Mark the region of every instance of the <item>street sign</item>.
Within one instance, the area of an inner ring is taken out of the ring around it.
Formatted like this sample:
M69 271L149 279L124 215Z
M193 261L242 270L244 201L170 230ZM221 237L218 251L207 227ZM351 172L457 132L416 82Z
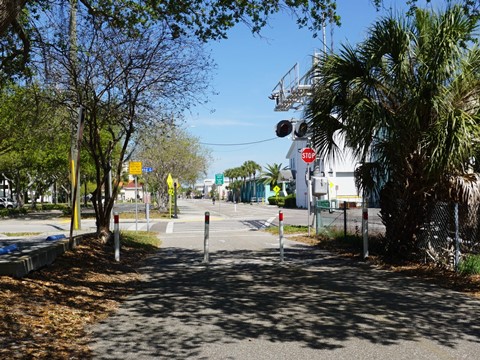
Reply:
M132 175L141 175L142 173L142 162L129 162L129 174Z
M281 189L277 184L273 189L273 190L277 195Z
M167 182L166 180L169 189L173 189L173 179L170 173L169 173L167 178Z
M153 171L153 168L151 167L143 167L143 172L148 172L146 173L151 172Z
M224 174L222 173L220 174L215 174L215 184L218 185L223 185L224 183Z
M303 150L302 148L301 156L303 161L308 164L308 163L312 163L316 159L316 155L315 151L311 148L304 148Z

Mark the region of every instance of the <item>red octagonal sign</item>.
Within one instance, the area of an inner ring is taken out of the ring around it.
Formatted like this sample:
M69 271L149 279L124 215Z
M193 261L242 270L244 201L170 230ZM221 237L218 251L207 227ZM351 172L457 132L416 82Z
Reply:
M302 160L307 163L311 163L316 160L316 155L315 151L311 148L303 148L301 154Z

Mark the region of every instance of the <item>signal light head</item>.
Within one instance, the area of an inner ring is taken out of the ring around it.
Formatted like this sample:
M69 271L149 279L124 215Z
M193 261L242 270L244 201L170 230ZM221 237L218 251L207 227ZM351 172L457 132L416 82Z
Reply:
M307 135L309 128L308 130L308 125L306 121L304 120L300 121L298 121L295 127L295 129L294 134L295 138L303 138Z
M293 128L291 121L287 120L282 120L276 124L276 135L279 137L283 137L287 136L292 132Z

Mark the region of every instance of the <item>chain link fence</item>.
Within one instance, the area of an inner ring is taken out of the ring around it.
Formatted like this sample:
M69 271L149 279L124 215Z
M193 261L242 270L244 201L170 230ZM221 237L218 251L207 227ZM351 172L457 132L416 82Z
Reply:
M479 219L480 211L479 207L463 205L452 203L436 203L428 220L421 228L417 236L419 249L424 258L424 262L431 262L451 269L456 268L460 262L467 254L480 254L480 226ZM328 230L342 231L346 234L362 236L362 222L363 216L362 203L351 204L341 203L339 207L329 207L326 201L316 203L315 210L316 214L315 225L317 233ZM367 219L369 236L385 235L385 228L379 216L380 208L368 208L368 214Z
M418 235L419 247L424 254L426 262L432 262L450 268L456 268L463 257L469 254L476 254L480 253L480 228L478 220L479 211L478 207L464 205L460 205L456 203L437 203L434 207L429 220L422 226Z
M327 201L321 201L316 204L316 212L317 216L315 225L318 230L326 229L339 231L343 231L347 234L362 235L362 223L363 215L361 202L355 203L340 202L337 206L329 207ZM379 216L380 208L368 208L368 230L370 235L385 235L385 228Z

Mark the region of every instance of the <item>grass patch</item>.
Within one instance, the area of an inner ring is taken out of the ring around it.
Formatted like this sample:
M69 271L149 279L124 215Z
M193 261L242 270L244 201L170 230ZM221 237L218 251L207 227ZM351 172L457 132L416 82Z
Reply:
M13 237L32 236L40 235L42 233L40 232L7 232L2 234L6 235L4 236Z
M478 255L467 255L466 258L459 263L459 272L464 275L476 275L480 274L480 255L476 254Z
M285 235L286 234L299 234L308 233L308 227L303 225L284 225L283 230ZM272 226L265 228L265 231L270 233L273 234L279 234L279 230L278 226Z
M154 232L140 231L121 231L120 236L120 240L122 245L134 248L139 248L150 251L160 247L161 242L157 235L158 233Z
M170 213L168 212L151 211L149 213L149 218L152 219L170 218ZM135 219L136 217L135 212L123 212L119 214L120 218L121 221L122 217L124 219ZM146 213L143 211L137 213L137 218L140 219L146 219ZM172 211L172 215L173 217L173 213Z

